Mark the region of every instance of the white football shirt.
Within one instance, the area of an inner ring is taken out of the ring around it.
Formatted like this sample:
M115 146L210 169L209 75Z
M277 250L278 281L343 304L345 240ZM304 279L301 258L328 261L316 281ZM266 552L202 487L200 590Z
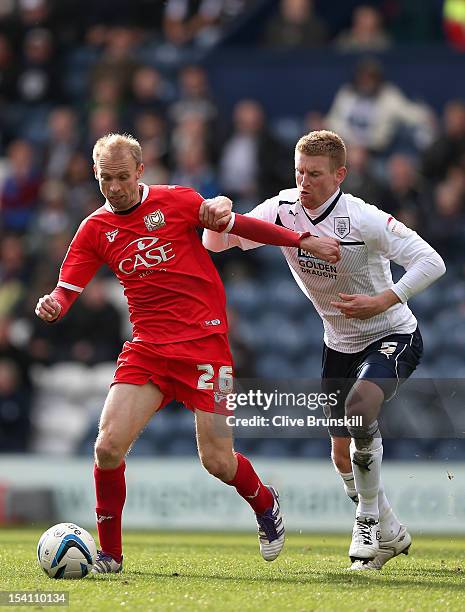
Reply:
M386 213L356 197L339 190L317 209L310 211L301 205L297 188L280 191L278 195L265 201L247 214L301 232L310 232L315 236L333 237L341 242L341 260L335 264L328 263L299 248L281 247L282 252L299 287L312 302L323 322L325 343L329 348L345 353L359 352L372 343L390 334L412 333L417 325L416 319L406 303L409 298L425 288L445 272L444 262L435 250L415 232ZM401 301L384 312L366 320L348 319L336 308L330 305L332 301L341 301L338 293L376 295L388 289L394 291ZM205 229L203 236L204 246L212 251L221 251L236 246L246 250L263 245L229 234L219 234ZM407 269L402 278L394 284L391 273L390 260Z

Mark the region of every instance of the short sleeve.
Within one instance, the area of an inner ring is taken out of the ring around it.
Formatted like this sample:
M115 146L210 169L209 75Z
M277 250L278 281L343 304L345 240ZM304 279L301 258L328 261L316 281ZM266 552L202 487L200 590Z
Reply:
M78 229L68 249L61 267L60 272L58 286L60 286L81 293L85 287L90 281L101 266L103 262L96 252L92 243L92 233L88 220L84 220Z
M189 225L192 225L196 227L200 227L199 216L199 212L200 206L204 200L203 196L201 195L193 189L188 187L174 185L169 187L172 197L175 201L175 205Z

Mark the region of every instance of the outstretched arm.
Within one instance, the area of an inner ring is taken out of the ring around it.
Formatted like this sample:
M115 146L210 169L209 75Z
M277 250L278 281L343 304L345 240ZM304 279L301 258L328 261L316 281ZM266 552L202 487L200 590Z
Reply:
M242 215L231 212L232 202L227 198L221 197L202 204L199 213L199 217L203 226L210 229L219 234L230 234L260 244L266 244L278 246L297 247L310 252L317 257L331 263L336 263L340 258L339 243L334 239L311 236L309 232L302 233L247 215ZM219 248L211 249L218 251L238 245L238 242L232 244L223 240ZM219 242L214 240L203 241L208 248L210 242Z

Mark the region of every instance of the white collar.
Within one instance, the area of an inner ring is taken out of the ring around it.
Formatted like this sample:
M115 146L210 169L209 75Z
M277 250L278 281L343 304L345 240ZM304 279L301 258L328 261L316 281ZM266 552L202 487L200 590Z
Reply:
M143 188L142 195L140 202L143 203L146 199L148 197L149 191L149 187L147 184L143 183L139 183L139 187L140 186ZM114 212L110 204L106 198L104 206L106 210L110 212Z
M309 217L313 219L318 218L322 214L323 214L330 204L334 199L339 192L340 188L339 186L334 193L322 204L318 208L314 209L310 209L306 208L301 204L302 208L304 208L305 212Z

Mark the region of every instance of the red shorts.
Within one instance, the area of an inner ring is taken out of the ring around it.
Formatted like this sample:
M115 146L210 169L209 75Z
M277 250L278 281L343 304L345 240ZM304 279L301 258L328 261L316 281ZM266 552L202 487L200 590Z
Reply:
M118 358L117 365L112 384L121 383L142 385L150 381L159 387L164 396L161 408L174 399L185 404L186 407L192 410L198 409L203 411L225 413L226 395L232 391L232 374L233 362L226 334L214 334L201 338L187 341L161 345L140 341L125 342Z

